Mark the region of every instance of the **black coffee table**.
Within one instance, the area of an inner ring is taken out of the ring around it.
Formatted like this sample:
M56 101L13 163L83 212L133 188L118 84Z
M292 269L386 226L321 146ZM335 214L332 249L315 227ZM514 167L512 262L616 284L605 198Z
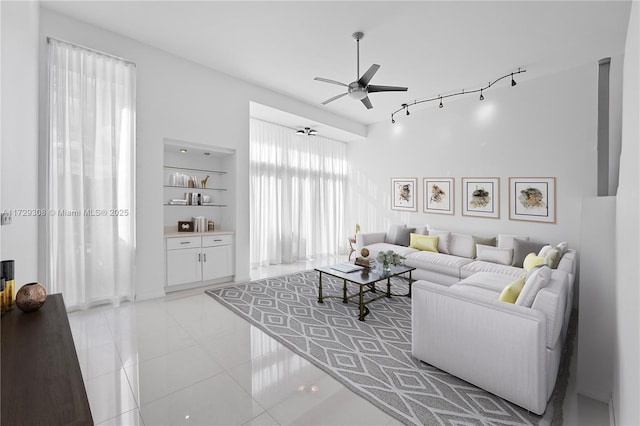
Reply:
M416 268L403 265L391 266L391 271L387 273L380 273L376 271L367 269L348 273L341 272L328 266L318 267L313 270L319 271L319 288L318 303L324 303L324 299L329 298L341 298L344 304L351 302L359 305L359 320L364 322L365 316L369 314L369 310L366 305L383 297L391 298L393 296L411 297L411 285L413 281L411 274ZM323 295L323 289L322 284L323 274L329 275L343 280L343 295ZM409 289L407 294L391 294L391 278L402 275L409 273L408 282ZM378 293L375 283L387 280L387 288L385 292L375 297L369 298L365 302L363 294L370 293ZM352 294L347 294L347 283L358 285L359 291ZM358 298L357 302L351 299Z

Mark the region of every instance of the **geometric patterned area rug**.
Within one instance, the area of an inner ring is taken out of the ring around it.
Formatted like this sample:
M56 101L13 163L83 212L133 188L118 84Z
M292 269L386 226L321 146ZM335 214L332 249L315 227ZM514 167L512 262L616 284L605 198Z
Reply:
M352 303L344 304L341 299L326 299L323 304L318 304L318 272L306 271L207 291L206 293L301 356L331 375L350 389L406 425L519 425L562 424L561 412L568 372L568 359L563 359L556 390L549 403L544 416L538 416L458 378L420 361L411 355L411 300L406 297L381 298L369 305L370 313L364 322L358 321L358 306ZM323 279L323 294L342 295L342 281L324 274ZM392 293L407 294L407 284L403 278L393 278ZM356 290L349 287L350 294Z

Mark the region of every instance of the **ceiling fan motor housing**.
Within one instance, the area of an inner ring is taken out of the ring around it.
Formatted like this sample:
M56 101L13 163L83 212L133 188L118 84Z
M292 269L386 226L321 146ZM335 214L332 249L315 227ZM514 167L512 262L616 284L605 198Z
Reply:
M361 100L367 97L367 92L366 87L365 87L361 85L357 82L353 82L349 84L348 88L348 92L350 97L357 100Z

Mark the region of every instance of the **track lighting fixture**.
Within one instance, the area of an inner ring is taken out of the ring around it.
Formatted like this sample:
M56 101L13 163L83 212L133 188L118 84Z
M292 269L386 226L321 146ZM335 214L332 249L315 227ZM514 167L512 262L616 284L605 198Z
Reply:
M422 103L435 101L439 101L439 108L443 108L443 99L452 97L462 95L480 92L479 101L485 100L484 99L483 91L489 89L498 82L510 76L511 78L511 86L515 86L517 84L513 76L527 71L518 67L518 71L516 71L506 74L492 82L489 82L487 86L474 90L467 91L463 90L462 91L446 95L438 95L437 97L420 100L416 100L411 103L402 103L400 108L391 114L392 123L395 123L394 117L399 111L406 110L406 115L410 115L409 110L409 106L416 105Z
M392 124L395 124L395 119L394 119L392 114L392 119L391 120Z
M315 136L318 132L315 130L308 127L303 128L305 129L301 129L297 131L296 130L296 135L301 136Z

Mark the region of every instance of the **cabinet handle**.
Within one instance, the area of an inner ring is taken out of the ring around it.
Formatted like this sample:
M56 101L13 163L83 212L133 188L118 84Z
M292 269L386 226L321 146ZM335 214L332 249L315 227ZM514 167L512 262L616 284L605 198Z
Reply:
M224 240L218 239L214 239L214 242L221 242Z
M203 254L204 258L204 262L208 261L207 260L206 257L206 253Z
M192 242L188 242L182 241L184 242L180 242L180 244L189 244Z
M201 253L199 253L198 256L198 261L201 262Z

